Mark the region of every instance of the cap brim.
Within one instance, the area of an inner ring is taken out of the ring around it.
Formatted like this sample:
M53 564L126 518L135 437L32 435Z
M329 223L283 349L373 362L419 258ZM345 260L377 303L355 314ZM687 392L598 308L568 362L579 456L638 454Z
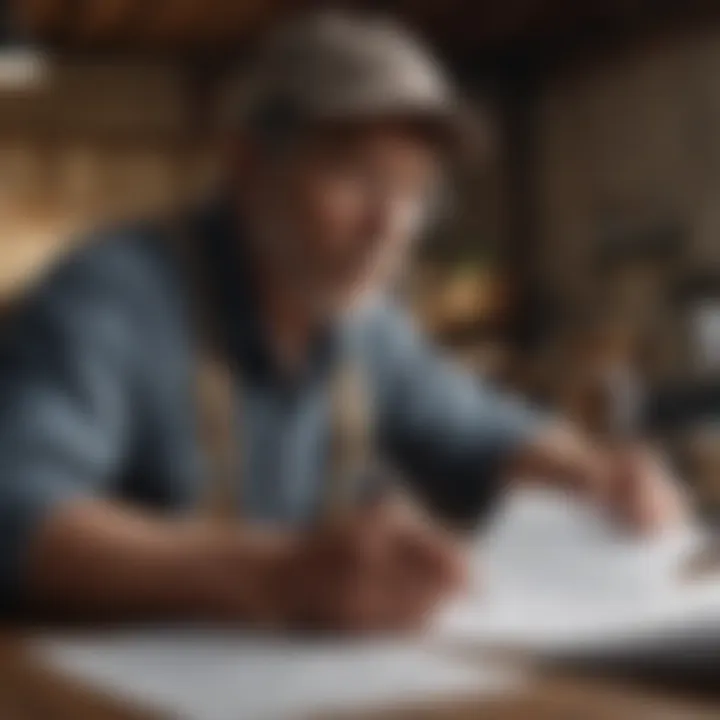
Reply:
M490 135L487 124L483 119L481 114L467 103L430 104L414 101L403 102L395 97L391 102L365 102L347 103L316 108L306 114L306 120L310 122L331 123L369 123L388 121L405 123L417 126L427 132L436 142L448 159L466 164L480 161L487 155L490 145Z

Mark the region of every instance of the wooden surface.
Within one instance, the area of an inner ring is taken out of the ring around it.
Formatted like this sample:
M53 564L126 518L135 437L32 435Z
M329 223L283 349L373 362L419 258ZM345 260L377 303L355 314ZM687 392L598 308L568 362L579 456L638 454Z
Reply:
M343 720L555 720L615 720L621 718L636 720L702 720L720 717L720 693L714 696L684 693L664 687L651 689L626 681L570 676L566 673L535 672L524 690L509 695L430 702L363 715L343 714ZM159 720L161 716L110 699L39 667L24 653L22 641L17 633L5 633L0 639L0 719L11 720Z
M14 633L4 633L0 639L0 719L5 720L154 720L154 716L113 701L58 675L52 673L34 664L29 656L25 653L21 637Z

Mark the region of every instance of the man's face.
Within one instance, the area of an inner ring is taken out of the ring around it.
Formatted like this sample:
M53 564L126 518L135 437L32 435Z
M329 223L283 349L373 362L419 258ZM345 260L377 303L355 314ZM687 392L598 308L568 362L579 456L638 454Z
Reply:
M435 145L415 129L401 125L378 125L332 129L312 136L275 161L270 170L262 173L261 187L256 189L264 245L287 282L291 283L314 312L335 313L347 308L388 283L403 264L411 243L426 221L436 193L440 169Z

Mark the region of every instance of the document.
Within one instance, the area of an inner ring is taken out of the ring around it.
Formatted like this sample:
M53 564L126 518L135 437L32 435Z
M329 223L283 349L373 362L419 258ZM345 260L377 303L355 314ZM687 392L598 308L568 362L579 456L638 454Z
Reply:
M511 692L521 686L525 677L491 660L493 647L517 649L545 657L572 657L651 653L654 658L717 659L720 654L720 576L688 580L683 571L688 560L708 541L705 533L697 527L686 527L655 538L642 539L623 533L593 508L570 496L546 490L528 490L508 497L487 532L478 538L472 554L473 582L467 595L440 609L429 635L416 641L386 640L349 641L280 639L207 628L128 629L96 634L37 637L32 648L41 662L119 698L187 720L294 720L373 709L439 698Z
M237 632L205 629L169 628L150 630L128 630L85 636L60 636L36 638L32 648L39 661L86 684L132 704L185 720L292 720L319 717L394 707L398 703L413 703L442 698L473 697L483 694L511 691L519 678L483 663L471 665L415 643L396 641L296 641L247 636Z
M709 541L706 533L694 525L642 540L621 531L594 508L573 496L541 489L522 491L508 497L485 536L479 539L473 553L473 586L468 594L441 611L434 630L444 641L527 650L550 655L599 652L625 648L636 650L642 646L663 647L669 644L705 642L720 647L720 574L691 579L684 572L688 562Z

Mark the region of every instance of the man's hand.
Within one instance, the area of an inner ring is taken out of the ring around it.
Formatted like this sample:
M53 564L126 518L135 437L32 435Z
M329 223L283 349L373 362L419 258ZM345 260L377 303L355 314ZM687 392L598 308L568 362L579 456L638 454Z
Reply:
M646 533L653 533L679 524L689 516L689 501L679 482L662 460L660 455L646 448L632 447L609 453L609 476L607 481L606 502L613 515L632 527Z
M635 530L646 533L658 532L682 522L690 513L688 497L659 454L645 447L636 445L615 449L603 448L586 439L582 434L566 426L556 426L543 433L519 453L509 469L512 476L524 480L539 480L578 491L610 511L612 516Z
M275 586L285 623L293 628L346 633L365 633L414 630L423 626L439 602L461 588L466 580L462 549L455 540L402 503L389 502L344 518L320 528L301 539L278 567Z
M29 552L26 591L29 603L40 612L107 618L196 618L274 628L309 629L333 632L364 632L416 628L426 620L437 602L461 586L464 572L461 550L455 541L405 504L392 502L356 512L312 530L302 531L206 522L202 520L159 518L106 502L89 500L68 505L51 514L35 534Z

